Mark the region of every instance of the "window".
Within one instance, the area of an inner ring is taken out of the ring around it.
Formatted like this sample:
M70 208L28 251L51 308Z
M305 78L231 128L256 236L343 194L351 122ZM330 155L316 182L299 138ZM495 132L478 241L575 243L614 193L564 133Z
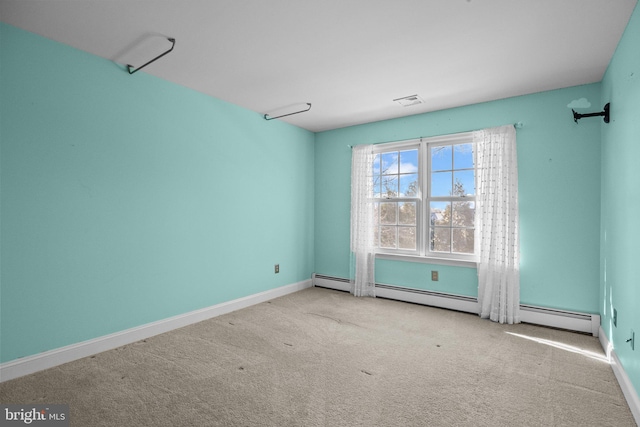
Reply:
M378 253L401 254L435 258L475 260L474 228L475 208L475 175L474 147L471 133L394 143L380 144L376 146L371 178L373 187L372 199L375 213L375 226L374 235Z

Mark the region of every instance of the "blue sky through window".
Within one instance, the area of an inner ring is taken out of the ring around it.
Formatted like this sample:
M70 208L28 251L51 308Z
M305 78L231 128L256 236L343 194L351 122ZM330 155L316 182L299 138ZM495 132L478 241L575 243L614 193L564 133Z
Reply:
M454 145L430 147L431 163L431 175L430 179L432 196L450 196L454 190L454 183L459 182L463 186L466 195L475 195L474 157L471 143ZM417 149L389 152L377 154L374 159L373 169L375 186L374 191L374 198L388 195L392 197L415 196L411 192L411 186L417 184L418 178L419 153Z
M431 147L430 153L431 157L431 196L447 196L452 195L455 183L460 183L464 189L465 195L475 195L475 174L473 169L474 164L472 144L458 144L451 146L441 146Z

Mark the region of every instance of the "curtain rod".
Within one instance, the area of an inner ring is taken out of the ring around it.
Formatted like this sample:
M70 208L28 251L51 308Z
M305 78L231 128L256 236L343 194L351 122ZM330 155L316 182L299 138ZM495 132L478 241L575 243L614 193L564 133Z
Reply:
M451 134L445 134L429 136L429 137L422 136L414 138L405 139L393 141L386 141L373 143L373 145L387 143L392 143L399 142L408 141L426 138L433 138L441 136L458 134L467 133L484 130L488 128L484 128L482 129L477 129L465 131L458 132ZM524 123L520 121L512 124L515 129L520 129L524 127ZM348 148L353 149L354 145L347 145Z

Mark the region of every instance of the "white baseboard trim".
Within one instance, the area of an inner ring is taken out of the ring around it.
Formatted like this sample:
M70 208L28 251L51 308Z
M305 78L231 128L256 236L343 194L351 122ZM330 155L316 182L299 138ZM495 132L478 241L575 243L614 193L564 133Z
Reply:
M430 306L478 314L480 309L476 298L472 297L391 285L376 283L375 290L376 296ZM574 331L589 333L597 337L599 333L600 321L600 316L596 314L575 312L525 305L520 305L520 318L522 322L564 329ZM351 282L347 279L313 274L314 286L322 287L349 292L351 288Z
M473 313L479 313L477 299L472 297L460 296L416 289L376 283L375 288L375 293L377 297L392 299L401 301L454 310ZM347 279L313 274L314 286L349 292L351 291L351 282Z
M418 304L447 309L476 314L479 312L479 306L476 298L464 296L440 293L438 292L426 291L408 288L402 288L390 285L376 284L375 291L376 296L380 297Z
M572 312L525 305L520 305L520 318L521 322L547 326L574 331L589 333L596 337L599 335L600 321L600 316L596 314Z
M182 327L225 314L282 296L299 291L312 286L312 279L280 287L201 309L96 338L40 353L0 364L0 382L6 381L56 366L144 339Z
M615 352L612 345L609 341L601 327L600 326L599 336L599 340L604 351L611 364L612 369L625 397L637 425L640 425L640 398L625 370Z
M314 274L312 276L313 286L315 286L348 292L352 291L351 290L351 283L349 279L340 278Z

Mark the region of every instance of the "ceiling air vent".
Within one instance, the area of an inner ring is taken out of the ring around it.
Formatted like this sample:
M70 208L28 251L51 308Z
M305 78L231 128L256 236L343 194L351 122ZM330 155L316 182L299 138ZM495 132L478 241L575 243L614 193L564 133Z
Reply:
M411 95L405 97L399 98L392 100L394 101L401 105L405 107L413 105L425 103L424 102L418 95Z

